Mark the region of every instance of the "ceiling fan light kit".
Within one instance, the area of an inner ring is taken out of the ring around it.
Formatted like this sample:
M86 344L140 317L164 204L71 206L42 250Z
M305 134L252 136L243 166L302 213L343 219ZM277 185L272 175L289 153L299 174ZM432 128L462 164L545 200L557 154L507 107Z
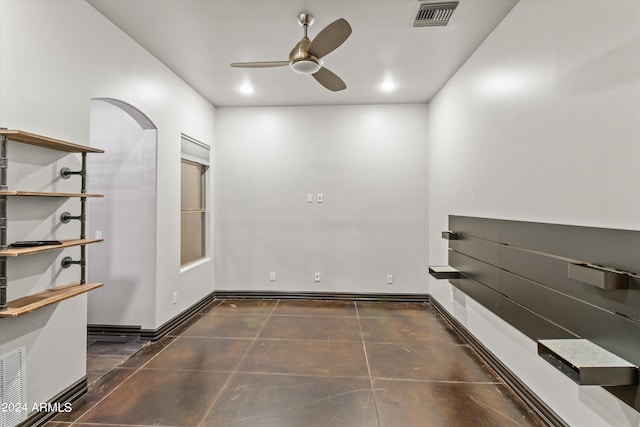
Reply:
M302 74L310 74L323 86L332 91L338 91L346 89L346 84L334 73L323 66L323 57L337 48L349 37L352 31L351 27L345 19L341 18L330 24L321 31L313 41L308 38L307 33L308 26L314 22L314 16L302 12L298 17L298 22L304 29L304 36L296 45L289 54L289 61L275 61L232 63L231 67L250 68L263 68L284 66L289 65L296 72Z
M290 64L291 68L296 72L302 74L314 74L319 71L322 66L320 61L312 59L300 59Z

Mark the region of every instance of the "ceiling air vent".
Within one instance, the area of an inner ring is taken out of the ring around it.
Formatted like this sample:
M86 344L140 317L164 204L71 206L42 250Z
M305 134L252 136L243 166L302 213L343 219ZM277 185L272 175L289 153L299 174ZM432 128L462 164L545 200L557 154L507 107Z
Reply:
M459 3L457 0L452 2L430 2L420 3L418 8L413 26L416 27L439 26L443 26L447 25L451 16Z

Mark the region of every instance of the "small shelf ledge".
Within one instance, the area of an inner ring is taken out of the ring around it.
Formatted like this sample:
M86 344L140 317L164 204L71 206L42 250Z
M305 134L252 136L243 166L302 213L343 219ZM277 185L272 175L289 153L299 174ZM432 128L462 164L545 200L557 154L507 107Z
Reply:
M429 266L429 274L437 279L457 279L461 277L461 275L459 271L449 266Z
M458 233L450 231L442 231L442 233L441 235L443 239L450 240L458 240L460 239L460 235Z
M37 146L56 150L74 153L80 153L84 152L89 153L103 153L103 150L95 148L72 143L47 137L19 130L12 130L2 129L0 131L0 135L6 135L7 139L13 141Z
M85 293L102 286L102 283L90 283L84 284L76 283L72 283L67 285L51 288L45 291L20 298L8 302L8 306L6 310L0 311L0 318L11 317L15 318L32 312L47 306L73 297Z
M57 192L36 192L30 191L8 190L0 190L0 196L4 195L7 196L18 196L41 197L94 197L92 198L101 197L105 197L100 194L79 193Z
M629 289L629 275L625 272L620 271L609 268L587 264L578 264L568 263L568 278L603 289Z
M103 239L75 239L73 240L62 240L62 244L58 245L49 245L29 247L13 248L10 247L3 251L0 251L0 256L9 257L13 257L33 254L75 246L77 246L95 243L103 241Z
M610 386L633 385L638 384L638 367L616 355L586 339L551 339L551 340L538 340L538 354L544 359L566 375L580 385L591 385Z

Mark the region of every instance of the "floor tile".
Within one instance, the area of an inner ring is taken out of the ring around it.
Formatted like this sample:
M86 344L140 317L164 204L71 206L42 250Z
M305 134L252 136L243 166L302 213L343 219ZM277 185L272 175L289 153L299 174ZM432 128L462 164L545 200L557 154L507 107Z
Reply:
M58 414L47 426L51 427L100 425L105 426L151 425L192 426L204 420L204 425L219 426L385 426L540 426L545 425L500 379L428 303L275 300L217 300L156 342L140 342L134 337L88 336L87 375L90 391L72 404L73 412Z
M360 318L360 323L362 330L362 339L366 342L384 342L391 343L414 342L423 342L461 344L465 341L451 328L438 319L430 317L427 314L422 316L399 318L378 317L374 318Z
M214 315L215 311L203 316L199 322L195 324L182 335L185 336L220 337L229 337L252 338L256 337L260 329L269 316L263 315Z
M223 300L213 300L207 305L201 309L198 313L199 314L205 314L210 312L216 307L222 303L223 303Z
M101 377L105 375L104 371L103 373L87 373L87 384L90 385L101 378Z
M266 426L293 427L303 426L308 427L342 426L347 427L377 427L376 413L369 380L353 378L329 378L293 376L244 374L235 374L230 380L224 392L217 401L212 411L205 420L204 426L225 426L262 427Z
M224 300L209 312L213 314L271 314L278 301L276 300L238 299L240 300Z
M377 301L357 301L356 304L359 317L413 317L417 315L421 316L425 313L433 313L433 308L428 302L399 302Z
M273 312L274 315L287 315L338 316L347 316L352 317L356 316L355 302L349 301L317 300L281 300L278 304Z
M151 369L182 370L184 369L216 371L229 371L233 370L252 341L246 339L218 338L181 337L144 367Z
M90 374L94 373L103 374L114 368L127 360L128 356L95 355L87 354L87 360L86 373Z
M480 358L468 346L460 345L421 343L390 344L374 343L366 343L366 350L372 378L376 378L433 381L495 382L499 380L497 376L488 366L484 366Z
M360 341L360 328L358 319L354 317L300 316L280 316L272 315L264 326L258 337L261 338L296 339L342 341Z
M368 377L368 371L362 344L350 342L329 342L294 340L257 340L238 368L238 371L252 372L327 376L343 376Z
M92 339L87 346L87 354L92 355L131 356L143 347L148 344L148 341L142 341L137 337L122 337L101 336Z
M162 371L141 369L102 401L77 421L84 423L106 423L116 424L120 423L140 425L193 426L197 425L204 417L222 388L229 374L213 372L193 371Z
M202 318L203 314L199 313L192 315L191 317L175 327L164 336L171 336L175 337L181 335Z
M496 384L427 383L419 382L376 380L374 384L374 392L377 404L381 427L441 426L472 427L544 426L540 419L523 405L504 385Z
M166 336L156 341L149 344L137 352L120 365L120 367L137 368L143 366L160 353L176 339L176 337Z
M109 393L122 384L128 378L134 374L135 370L123 368L114 368L106 374L89 385L87 393L77 400L72 403L72 411L68 413L59 413L53 420L59 422L71 422L77 420L101 400Z

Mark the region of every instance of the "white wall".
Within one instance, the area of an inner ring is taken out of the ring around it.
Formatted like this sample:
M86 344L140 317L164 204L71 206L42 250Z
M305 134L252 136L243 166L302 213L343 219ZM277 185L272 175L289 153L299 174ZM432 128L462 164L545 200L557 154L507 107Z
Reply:
M430 265L447 263L446 241L439 238L439 232L447 229L447 215L452 214L627 229L640 229L640 36L640 4L637 0L597 1L565 1L520 0L513 10L430 104L428 113L429 169ZM577 387L536 356L535 344L445 282L431 279L429 292L442 303L566 420L576 426L616 425L621 426L640 425L639 415L599 387Z
M204 142L213 144L214 108L174 74L83 1L1 0L0 8L0 126L32 132L82 144L89 144L90 100L94 98L115 98L130 104L142 111L158 127L157 178L157 246L155 300L142 302L153 304L147 317L142 319L142 328L154 329L213 291L213 262L205 262L183 274L180 273L179 238L180 199L179 194L180 160L180 133L184 132ZM6 353L25 339L12 339L18 330L23 337L32 337L27 343L30 402L45 401L84 375L84 329L86 325L86 295L55 305L50 316L61 321L40 322L41 313L14 319L0 319L0 354ZM20 287L9 284L12 299L56 280L54 269L41 275L39 261L32 257L37 266L24 262L17 273L22 278ZM30 218L31 202L23 202L24 207L13 216L25 217L10 227L20 239L40 237L44 232L31 235L27 229L49 230L53 224L53 214L44 219ZM51 173L56 163L68 162L68 156L58 161L50 157L58 154L33 154L35 158L45 157L49 182L57 181ZM37 161L19 153L29 151L30 147L12 151L31 162ZM51 366L53 362L70 366L73 372ZM45 201L47 213L60 208ZM179 303L172 304L173 291L179 291ZM99 262L89 249L89 264ZM55 359L43 362L51 354L58 355ZM49 283L40 283L46 275ZM29 227L22 221L32 221Z
M224 290L390 293L422 293L426 292L427 225L425 115L426 105L364 106L218 108L216 112L216 154L214 158L216 251L216 290ZM276 282L269 282L269 272L276 272ZM314 272L321 272L321 282L314 282ZM386 274L393 275L393 285L386 284ZM306 203L307 194L314 194L314 203ZM324 196L324 203L316 203L318 193Z

